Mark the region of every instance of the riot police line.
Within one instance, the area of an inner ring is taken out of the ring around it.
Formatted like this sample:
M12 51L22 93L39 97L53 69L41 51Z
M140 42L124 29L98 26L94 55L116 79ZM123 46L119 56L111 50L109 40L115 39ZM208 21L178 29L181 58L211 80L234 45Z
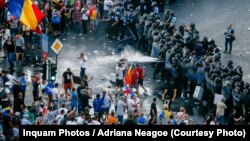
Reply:
M226 98L226 104L229 109L236 107L244 115L248 112L249 108L249 102L250 98L249 91L249 83L242 80L243 72L241 66L234 66L233 62L232 60L228 60L227 64L221 64L221 54L220 50L212 39L207 40L206 36L202 41L199 41L199 38L193 38L189 49L187 45L187 39L184 38L184 43L183 41L184 48L179 48L175 45L167 49L165 55L165 73L170 74L165 77L168 81L172 81L171 77L177 80L175 85L181 85L177 88L180 93L189 93L191 97L198 101L206 101L211 103L206 105L213 109L217 96ZM198 57L195 53L197 46L201 46L206 44L208 42L208 48L203 48L203 55ZM188 85L189 89L188 91L186 85ZM198 93L195 97L195 93ZM195 90L198 89L198 92ZM165 50L162 51L165 52Z
M130 33L129 38L134 36L137 42L136 48L155 58L158 58L163 61L151 64L155 69L153 78L156 78L158 74L161 74L161 79L165 80L169 84L174 83L177 88L178 94L184 93L184 96L192 97L198 85L200 89L198 97L194 97L199 101L207 101L209 107L214 109L214 104L213 102L216 96L223 95L226 99L227 110L236 107L243 110L244 114L248 111L250 97L249 92L250 88L249 83L242 81L243 73L240 66L234 66L232 60L229 60L227 64L221 64L221 52L213 39L209 39L208 37L200 38L199 32L196 28L194 23L186 24L182 24L176 27L176 18L174 12L168 9L161 15L157 13L157 6L154 1L150 8L152 10L145 10L143 5L144 1L142 0L140 5L138 6L128 3L121 2L111 10L108 16L111 21L115 22L115 18L118 23L114 26L109 26L107 31L109 35L114 35L110 32L117 32L115 36L119 35L121 40L124 39L124 34L128 34L124 28L128 28Z

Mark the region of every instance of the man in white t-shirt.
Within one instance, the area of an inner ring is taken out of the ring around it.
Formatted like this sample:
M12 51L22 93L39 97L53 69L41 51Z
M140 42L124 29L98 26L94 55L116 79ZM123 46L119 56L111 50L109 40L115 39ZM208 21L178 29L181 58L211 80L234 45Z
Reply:
M116 95L117 93L119 88L120 88L120 92L123 92L123 84L124 84L123 80L124 76L123 73L125 69L125 66L124 68L120 62L119 62L117 66L116 67Z
M14 80L15 81L16 81L13 75L12 76L8 70L6 73L6 74L9 81L7 82L10 82L10 87L8 88L12 88Z
M132 98L128 99L128 116L133 114L133 113L137 107L136 97L132 96L130 97Z
M72 118L68 121L67 121L66 125L77 125L77 120L76 122L75 118Z
M104 0L104 16L106 16L109 12L109 11L112 7L114 3L113 2L112 0Z
M84 119L85 113L81 113L81 117L80 115L77 119L77 125L83 125L84 121Z
M125 102L125 97L123 96L121 96L117 104L116 114L119 122L122 124L123 124L123 120L124 110L127 105Z

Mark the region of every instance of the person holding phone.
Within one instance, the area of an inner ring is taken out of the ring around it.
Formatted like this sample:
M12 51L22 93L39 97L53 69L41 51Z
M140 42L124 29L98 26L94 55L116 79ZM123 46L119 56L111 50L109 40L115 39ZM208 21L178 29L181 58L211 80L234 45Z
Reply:
M230 23L229 22L228 27L225 33L224 32L225 38L225 49L224 53L227 53L227 50L229 54L230 54L232 50L232 46L233 42L235 39L234 33L234 29L232 28L232 24ZM228 48L228 44L229 46L229 51Z

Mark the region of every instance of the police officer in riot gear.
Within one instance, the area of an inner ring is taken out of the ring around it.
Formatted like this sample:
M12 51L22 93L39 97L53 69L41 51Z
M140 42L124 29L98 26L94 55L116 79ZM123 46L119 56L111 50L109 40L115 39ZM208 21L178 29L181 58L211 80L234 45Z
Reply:
M137 33L136 24L138 21L138 13L133 10L133 6L131 3L129 6L128 4L127 19L127 23L129 30L131 33L135 38L135 40L138 40L139 38Z

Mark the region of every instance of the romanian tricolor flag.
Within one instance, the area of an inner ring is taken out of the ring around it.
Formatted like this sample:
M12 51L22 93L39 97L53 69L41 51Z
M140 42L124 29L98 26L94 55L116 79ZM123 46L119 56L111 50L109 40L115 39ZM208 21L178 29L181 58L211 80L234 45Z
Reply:
M123 90L124 94L131 94L131 96L135 96L135 93L133 92L133 88L130 88L126 85L124 85Z
M132 76L132 66L130 66L127 72L125 77L125 81L126 85L130 85L131 84Z
M45 16L34 3L30 0L9 0L9 12L18 19L19 19L19 21L30 28L31 29L35 31L38 25L42 20Z

